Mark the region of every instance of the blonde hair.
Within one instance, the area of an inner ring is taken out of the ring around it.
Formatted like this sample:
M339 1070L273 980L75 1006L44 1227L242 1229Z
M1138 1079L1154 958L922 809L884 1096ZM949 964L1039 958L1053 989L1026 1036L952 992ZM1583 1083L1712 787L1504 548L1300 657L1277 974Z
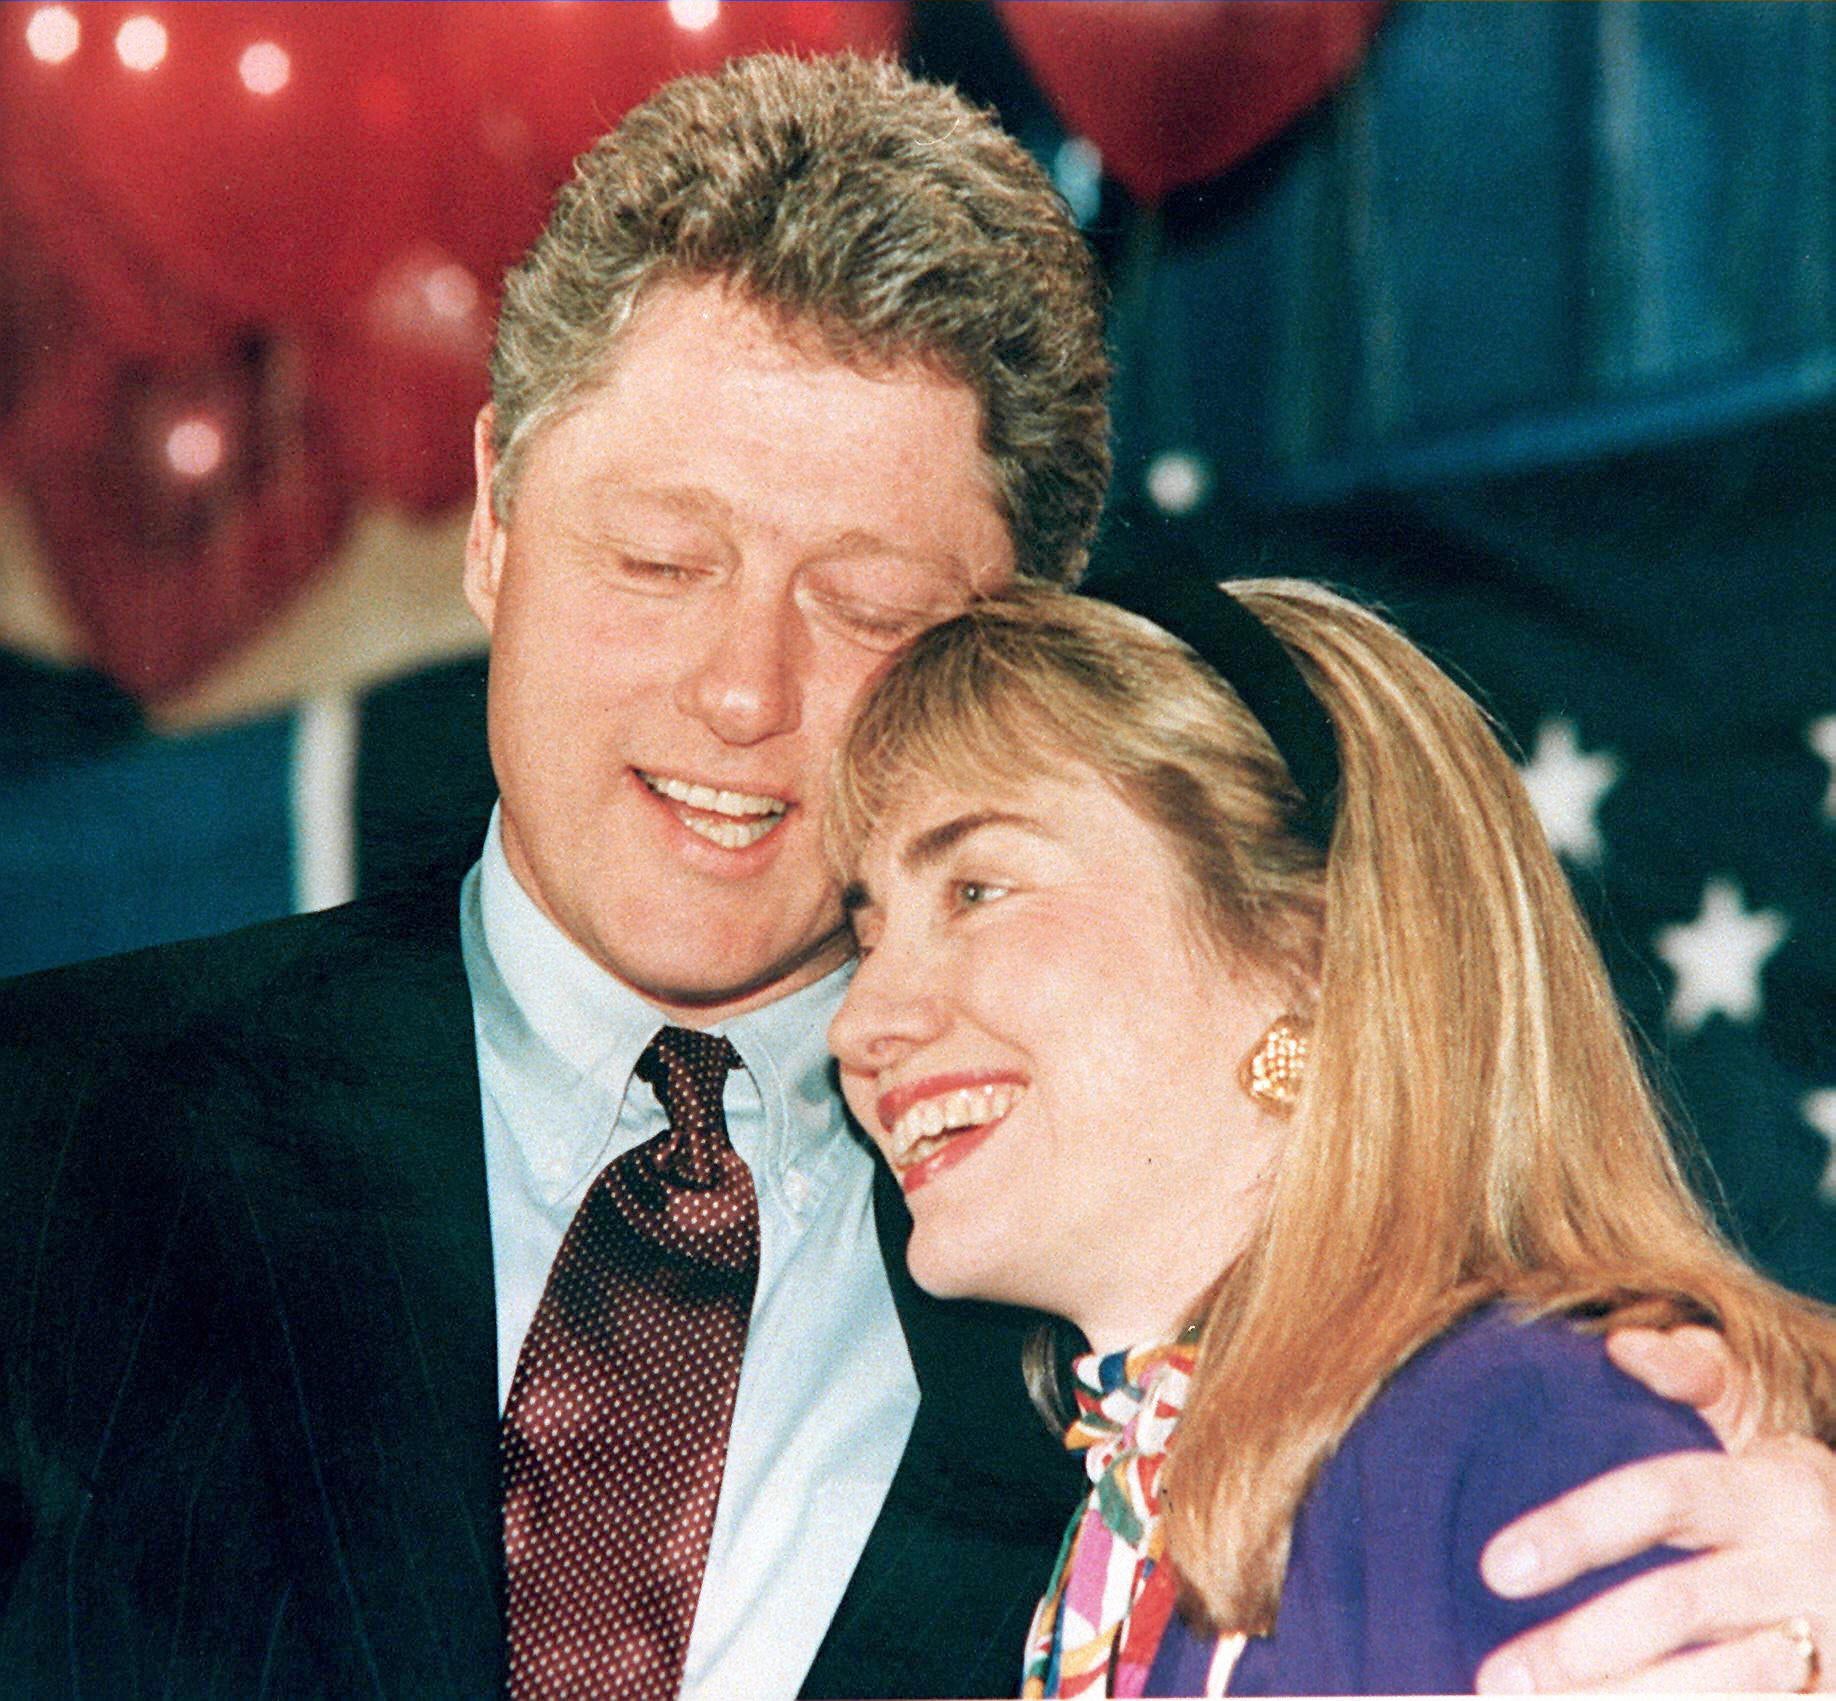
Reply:
M1492 1300L1605 1325L1709 1321L1753 1379L1769 1420L1836 1440L1836 1313L1766 1282L1725 1246L1683 1179L1589 933L1513 766L1478 706L1402 635L1373 613L1312 583L1266 579L1228 587L1286 646L1333 721L1342 772L1330 852L1323 856L1287 828L1297 799L1268 737L1227 685L1157 628L1095 600L1023 586L924 634L871 693L838 762L831 844L848 859L891 805L928 783L975 788L1087 764L1169 839L1194 882L1198 918L1222 953L1286 986L1312 1027L1308 1072L1257 1231L1203 1303L1200 1358L1168 1473L1170 1551L1193 1604L1213 1626L1260 1633L1273 1625L1295 1512L1323 1463L1395 1369L1457 1318Z
M1083 568L1110 471L1102 296L1094 261L1062 200L1025 148L951 89L915 78L895 64L843 54L812 59L763 53L665 84L579 159L539 240L507 278L492 358L494 511L506 519L527 442L600 379L641 299L666 283L724 282L838 359L871 372L914 361L968 386L980 404L984 452L1022 575L1072 583Z

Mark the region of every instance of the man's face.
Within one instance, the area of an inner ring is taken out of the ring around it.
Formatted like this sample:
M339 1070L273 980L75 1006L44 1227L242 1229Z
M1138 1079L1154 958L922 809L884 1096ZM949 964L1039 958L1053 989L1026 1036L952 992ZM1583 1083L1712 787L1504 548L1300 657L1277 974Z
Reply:
M980 407L968 388L913 367L871 378L833 360L718 284L662 289L640 307L600 385L528 443L508 523L491 517L488 423L480 419L477 499L467 550L466 595L491 635L490 734L507 860L522 885L556 925L609 971L664 1008L703 1022L782 995L834 968L849 952L819 820L832 756L859 696L905 640L1011 576L1014 556L979 447Z

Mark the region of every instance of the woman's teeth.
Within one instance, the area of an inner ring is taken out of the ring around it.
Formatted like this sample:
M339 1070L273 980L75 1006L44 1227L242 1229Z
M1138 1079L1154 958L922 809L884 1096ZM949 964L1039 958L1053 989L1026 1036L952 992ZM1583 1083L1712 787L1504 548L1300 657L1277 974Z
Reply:
M742 849L759 841L779 823L789 806L783 799L764 795L742 793L640 772L639 776L654 793L699 814L676 812L682 824L703 838L727 849Z
M956 1090L917 1103L902 1114L889 1132L897 1163L908 1165L936 1150L947 1138L1001 1119L1024 1096L1025 1088L1012 1083L993 1083Z

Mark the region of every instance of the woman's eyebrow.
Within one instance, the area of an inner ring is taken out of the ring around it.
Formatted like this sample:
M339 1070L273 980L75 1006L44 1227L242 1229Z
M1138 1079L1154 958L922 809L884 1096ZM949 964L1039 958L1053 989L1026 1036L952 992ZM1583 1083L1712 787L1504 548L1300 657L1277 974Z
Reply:
M902 848L899 860L908 871L917 872L938 862L955 846L974 833L990 826L1011 826L1038 836L1046 836L1046 828L1034 817L1010 811L986 810L960 815L916 835Z

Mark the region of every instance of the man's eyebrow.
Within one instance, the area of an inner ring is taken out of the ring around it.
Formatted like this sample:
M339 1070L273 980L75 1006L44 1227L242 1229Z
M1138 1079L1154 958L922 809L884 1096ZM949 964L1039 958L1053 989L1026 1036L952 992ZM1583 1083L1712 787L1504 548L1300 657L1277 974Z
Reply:
M964 565L954 551L934 551L925 547L916 547L869 529L850 528L825 538L813 553L821 557L878 556L917 566L947 571L959 569Z
M711 490L697 485L625 485L619 493L627 499L672 511L691 519L725 521L731 518L731 508L726 500Z
M1045 830L1039 821L1029 815L1008 811L987 810L968 813L951 819L914 836L901 851L899 860L908 871L917 872L938 862L955 846L974 833L990 826L1011 826L1038 836L1045 836Z

